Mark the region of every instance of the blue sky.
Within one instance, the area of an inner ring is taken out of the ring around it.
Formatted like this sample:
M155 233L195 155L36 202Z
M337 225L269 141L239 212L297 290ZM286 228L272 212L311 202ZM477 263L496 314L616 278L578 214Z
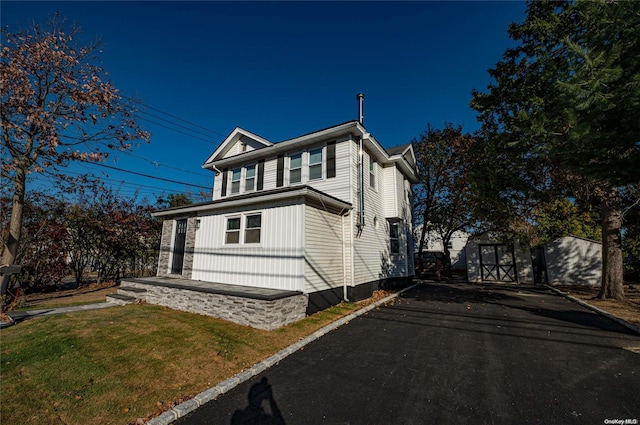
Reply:
M440 128L446 120L471 132L479 128L469 105L471 89L485 89L490 80L487 72L511 43L506 34L507 24L524 19L524 2L244 2L0 2L1 24L14 31L35 22L42 23L57 10L71 23L78 23L86 40L102 39L102 64L122 94L142 100L149 107L140 122L152 135L151 143L118 158L117 167L209 187L213 176L199 167L229 132L239 126L276 142L357 118L356 93L365 92L365 126L386 148L407 143L423 131L428 123ZM129 196L138 187L141 195L152 198L163 193L188 191L188 187L110 170L108 181ZM168 126L182 125L199 133L177 127L207 141L172 131L156 123ZM202 126L196 127L159 112L161 111ZM99 174L108 170L93 168Z

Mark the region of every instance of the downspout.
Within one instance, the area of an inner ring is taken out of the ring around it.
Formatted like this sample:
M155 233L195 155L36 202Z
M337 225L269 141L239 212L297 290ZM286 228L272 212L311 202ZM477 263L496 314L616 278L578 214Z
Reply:
M215 177L221 174L222 173L215 165L211 165L211 167L213 170L215 174L214 175L214 185L212 185L212 199L214 199L214 192L213 194L215 183Z
M345 236L345 217L343 214L341 217L342 245L342 260L343 282L343 299L345 302L349 302L348 294L346 268L346 260L345 256L346 252L345 244L347 243Z
M358 183L359 201L359 214L357 227L359 232L361 233L365 224L364 217L364 157L364 139L366 133L359 137ZM364 116L363 112L364 94L360 92L357 96L358 102L358 119L360 124L363 125Z
M360 233L365 225L364 216L364 189L363 191L364 183L364 166L363 162L364 156L363 143L364 137L360 135L359 142L358 167L358 195L359 197L358 201L359 205L358 214L358 221L357 226Z

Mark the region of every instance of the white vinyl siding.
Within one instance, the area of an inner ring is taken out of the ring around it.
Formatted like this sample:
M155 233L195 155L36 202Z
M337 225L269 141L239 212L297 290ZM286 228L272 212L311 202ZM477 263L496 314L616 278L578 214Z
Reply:
M358 206L357 187L357 173L358 145L353 143L352 154L353 202L354 219L352 231L353 237L354 284L356 285L381 279L395 277L409 276L407 250L407 236L406 232L409 227L411 210L406 211L409 218L408 222L402 220L398 222L398 243L399 253L392 255L390 251L390 222L385 219L389 217L389 213L396 214L390 217L400 218L397 205L397 195L393 190L396 186L396 178L395 166L381 168L377 168L378 185L379 190L364 190L365 226L359 236L356 226ZM365 168L365 184L368 188L367 173ZM378 222L378 227L374 226L374 217ZM368 166L368 160L364 163Z
M308 180L306 184L327 194L347 202L352 203L351 184L350 178L351 166L351 155L350 148L353 142L345 138L336 140L336 176L331 178L326 178L325 173L326 163L326 152L323 152L323 160L322 171L324 178L316 180Z
M350 188L352 183L350 180L351 162L351 158L350 147L354 142L344 138L337 140L336 147L336 176L332 178L326 178L325 173L326 163L326 153L323 149L322 158L322 178L314 180L309 179L308 165L305 168L305 163L308 164L308 160L303 160L300 176L301 182L319 190L327 194L350 203L353 202ZM277 161L276 157L267 157L264 164L263 190L268 191L276 188ZM222 177L222 172L215 177L215 182L213 192L213 200L221 199ZM285 185L288 184L289 174L289 159L285 160ZM231 172L228 173L227 195L231 194ZM324 143L322 146L318 145L310 147L310 151L320 148L326 149ZM377 170L382 170L379 166Z
M310 206L305 206L305 292L314 292L342 286L343 282L343 272L342 217Z
M252 205L250 209L240 211L236 210L220 211L213 215L200 215L200 228L196 233L196 240L194 256L192 279L213 282L278 289L304 291L304 265L302 248L303 206L295 201L285 201ZM261 213L261 225L260 244L246 244L224 245L224 233L226 229L226 216L253 215L257 211Z
M246 152L252 151L256 149L264 148L264 145L249 138L243 137L242 139L235 142L227 151L221 158L227 158Z

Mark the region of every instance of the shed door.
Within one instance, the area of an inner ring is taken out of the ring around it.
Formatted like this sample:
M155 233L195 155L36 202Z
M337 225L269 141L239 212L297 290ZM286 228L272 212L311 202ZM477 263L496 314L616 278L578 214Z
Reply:
M182 220L177 220L176 225L177 225L176 230L174 242L173 254L173 258L171 272L173 274L182 274L184 255L184 251L186 239L187 222L186 218Z
M516 282L516 272L514 256L512 246L504 244L479 244L479 253L482 281L493 282Z

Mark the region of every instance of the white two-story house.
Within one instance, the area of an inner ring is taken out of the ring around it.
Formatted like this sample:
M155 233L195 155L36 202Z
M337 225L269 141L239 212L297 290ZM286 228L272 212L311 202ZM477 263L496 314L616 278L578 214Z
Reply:
M345 300L353 301L368 298L377 288L404 283L414 275L411 205L411 187L416 181L414 152L410 144L386 150L358 121L351 121L280 142L274 143L241 128L234 129L204 163L203 167L215 173L212 201L187 206L157 211L153 215L164 218L158 276L179 278L183 280L299 292L308 299L306 314L312 313Z

